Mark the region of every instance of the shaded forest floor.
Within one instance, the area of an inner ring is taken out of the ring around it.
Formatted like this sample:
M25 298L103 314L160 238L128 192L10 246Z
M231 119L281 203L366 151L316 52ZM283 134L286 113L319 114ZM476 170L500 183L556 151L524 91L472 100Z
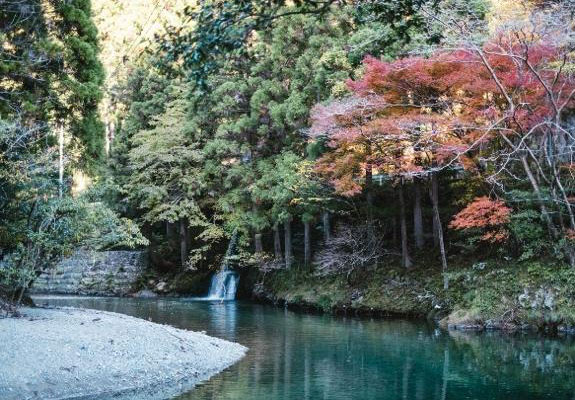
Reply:
M575 331L575 270L563 265L539 261L520 262L493 260L477 263L461 260L451 260L449 277L451 285L447 291L443 289L443 281L440 267L435 265L419 266L407 271L395 266L380 266L360 271L348 277L319 277L309 272L295 268L289 271L281 270L263 276L251 277L254 297L260 300L283 304L293 307L314 309L326 312L373 315L423 317L439 321L442 325L457 329L525 329Z

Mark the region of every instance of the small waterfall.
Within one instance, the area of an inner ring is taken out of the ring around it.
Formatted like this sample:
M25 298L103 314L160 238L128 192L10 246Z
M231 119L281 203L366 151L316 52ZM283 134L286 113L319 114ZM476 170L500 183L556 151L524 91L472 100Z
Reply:
M239 277L237 273L229 269L230 258L235 253L235 249L237 245L238 235L237 230L234 230L223 261L219 271L212 277L212 279L207 299L220 300L234 300L236 293L239 280Z
M219 300L234 300L236 294L239 277L236 272L228 270L223 271L221 270L212 277L210 288L208 295L208 299Z

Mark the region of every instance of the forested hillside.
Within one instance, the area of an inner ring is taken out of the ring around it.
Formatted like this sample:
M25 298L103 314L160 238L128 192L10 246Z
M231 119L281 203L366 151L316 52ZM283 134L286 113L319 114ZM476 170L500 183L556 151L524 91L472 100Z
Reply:
M104 126L97 108L103 96L105 73L99 58L100 44L89 1L5 1L0 6L0 35L2 42L0 65L0 241L0 293L19 300L38 273L50 267L54 261L82 246L97 248L143 245L149 242L140 234L137 224L118 215L101 200L102 190L98 185L80 194L91 179L98 181L106 163Z
M166 281L169 292L196 293L207 275L218 268L233 232L239 236L239 249L232 266L241 273L244 290L262 298L334 310L352 308L387 313L450 316L450 323L554 326L575 323L572 307L575 292L574 127L575 63L572 3L548 1L336 1L314 2L257 1L157 2L103 1L91 7L89 1L8 1L0 10L3 39L0 88L0 281L6 291L23 290L54 260L78 247L119 248L148 246L153 268L141 283Z

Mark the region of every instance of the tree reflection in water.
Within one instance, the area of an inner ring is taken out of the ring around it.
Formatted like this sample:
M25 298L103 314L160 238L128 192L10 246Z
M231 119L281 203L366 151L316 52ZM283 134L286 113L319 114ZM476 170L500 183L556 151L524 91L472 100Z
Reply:
M575 343L572 337L545 337L526 333L506 334L495 332L445 332L426 324L401 320L373 320L302 314L268 306L241 302L207 302L169 299L52 298L39 301L57 305L81 306L119 312L182 328L203 331L211 335L239 342L249 347L248 355L237 364L188 393L179 396L178 400L227 399L271 400L280 399L340 399L344 400L389 399L490 399L520 400L535 399L575 399Z

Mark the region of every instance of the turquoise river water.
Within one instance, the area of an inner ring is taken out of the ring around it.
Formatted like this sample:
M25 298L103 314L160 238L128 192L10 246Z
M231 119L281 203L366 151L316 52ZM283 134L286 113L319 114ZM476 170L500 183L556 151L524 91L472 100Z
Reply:
M250 348L246 357L235 365L189 392L178 396L177 400L222 400L227 399L250 400L285 400L322 399L345 400L390 399L454 400L473 399L484 400L575 399L575 337L547 337L524 333L506 334L495 332L478 333L446 332L425 323L401 320L375 320L304 314L264 305L238 301L214 302L179 299L140 299L118 298L42 297L35 300L40 304L82 307L118 312L185 329L203 331L210 335L238 342Z

